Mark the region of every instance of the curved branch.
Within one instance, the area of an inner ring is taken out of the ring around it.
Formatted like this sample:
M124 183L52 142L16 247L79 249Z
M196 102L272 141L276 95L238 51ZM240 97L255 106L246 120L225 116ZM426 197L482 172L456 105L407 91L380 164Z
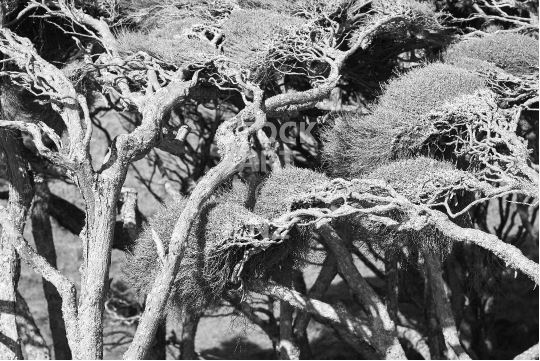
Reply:
M73 85L62 71L40 57L30 40L19 36L7 29L0 27L0 52L8 57L8 60L16 64L20 71L15 73L9 72L5 73L12 78L21 79L21 85L32 91L37 96L42 95L48 97L51 101L51 106L61 117L66 126L70 142L68 151L70 160L78 163L82 166L91 169L91 164L89 156L89 146L90 140L88 136L90 124L86 124L85 117L81 117L79 113L80 108L79 97ZM39 142L38 129L27 128L25 131L31 132L35 140ZM59 157L60 165L65 166L69 165ZM58 136L51 139L59 141ZM17 126L12 121L10 126ZM51 154L44 153L50 158Z
M172 233L167 257L161 272L157 275L154 285L147 298L146 306L132 343L124 356L125 359L140 359L144 357L151 343L172 288L177 271L186 248L186 244L190 229L194 223L199 212L204 203L218 186L234 174L237 170L248 158L250 148L249 135L255 132L265 124L266 115L262 108L262 91L256 91L254 103L220 126L217 134L218 138L217 142L220 149L224 154L220 163L215 167L211 169L195 188L187 202ZM251 117L255 118L255 123L247 129L235 134L236 129L244 124Z
M468 228L463 228L452 222L444 213L430 209L431 218L438 230L445 236L455 241L465 242L469 242L485 249L489 251L505 262L507 266L520 271L526 275L537 284L539 283L539 264L529 259L516 247L501 240L496 236L476 229Z

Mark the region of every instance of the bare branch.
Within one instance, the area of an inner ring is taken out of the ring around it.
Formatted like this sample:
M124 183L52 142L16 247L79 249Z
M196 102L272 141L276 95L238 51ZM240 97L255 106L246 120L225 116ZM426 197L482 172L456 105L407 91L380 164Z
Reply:
M489 251L505 262L507 266L520 271L526 275L537 284L539 283L539 265L525 256L519 249L512 245L504 242L494 235L476 229L468 228L463 228L455 224L445 215L439 211L431 210L430 213L431 219L442 234L454 241L465 242L469 242Z
M0 127L8 129L17 130L31 135L37 150L39 154L54 164L62 166L66 169L72 171L74 170L74 164L57 152L50 150L43 142L43 136L42 132L49 136L55 133L42 122L34 123L30 123L19 121L0 120ZM60 146L59 141L56 146ZM52 137L53 141L56 137Z
M425 337L423 336L417 331L411 328L398 325L397 328L398 337L405 340L409 342L415 351L419 353L426 361L432 359L431 356L429 346L426 342Z
M335 259L332 255L327 255L324 261L319 274L308 293L308 297L316 299L320 299L326 292L331 284L332 280L337 276L337 265ZM299 337L307 337L307 327L311 318L310 314L307 312L299 313L295 321L295 330Z
M253 104L219 127L217 143L222 153L222 161L215 167L211 169L208 173L199 183L193 191L172 233L167 258L161 273L157 276L154 286L148 296L145 310L133 341L123 358L136 359L144 357L157 327L157 322L160 318L171 290L180 261L184 253L189 232L203 204L220 184L236 172L238 167L248 158L250 146L248 136L261 129L267 119L262 107L262 91L258 90L255 94L255 99ZM243 124L252 117L256 121L248 128L235 134L235 129Z
M373 333L371 329L361 321L355 318L351 315L343 310L336 308L324 302L309 298L296 291L287 288L276 284L268 284L258 283L249 286L251 290L285 301L294 307L304 312L308 312L314 316L327 320L331 323L344 328L350 333L366 340L371 339Z
M460 343L460 342L454 318L446 291L444 281L442 277L442 270L440 262L434 255L428 251L424 253L425 264L427 271L427 276L430 283L432 297L436 312L437 317L441 326L444 339L447 346L447 354L450 359L471 360Z
M332 253L336 259L339 272L352 290L358 297L370 315L373 334L370 341L375 348L388 359L406 359L405 354L396 336L395 325L391 318L384 304L373 290L360 274L355 266L351 255L343 241L327 221L321 221L316 224L317 231L321 234L325 244Z

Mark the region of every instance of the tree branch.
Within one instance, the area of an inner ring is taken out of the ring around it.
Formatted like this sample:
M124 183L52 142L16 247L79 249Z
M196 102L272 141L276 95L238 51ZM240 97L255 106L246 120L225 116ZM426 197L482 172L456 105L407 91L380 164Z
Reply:
M373 334L370 340L373 346L388 359L406 359L405 354L397 338L395 326L384 304L373 290L360 274L355 266L351 255L344 243L335 230L330 226L327 220L316 223L316 229L323 239L325 244L332 253L336 259L339 272L352 290L360 300L370 315L373 329Z
M30 246L15 227L10 217L5 208L0 207L0 224L5 232L8 236L13 246L21 258L28 263L30 267L44 278L55 286L62 297L62 311L67 330L68 340L73 353L77 359L78 352L78 337L76 291L75 285L51 265Z
M435 307L436 315L442 329L442 333L447 347L447 355L450 359L467 360L471 360L461 345L450 303L446 291L442 274L442 270L440 262L430 251L423 252L427 272L427 276L430 283L433 302Z
M370 328L344 310L336 308L328 304L321 301L309 298L296 291L290 289L276 284L270 284L256 283L250 285L250 289L256 292L264 294L284 301L288 303L292 306L304 312L307 312L316 317L319 317L326 320L332 324L342 327L352 334L363 339L368 340L372 337L372 332Z
M439 231L445 236L455 241L464 242L469 242L489 251L505 262L507 266L520 271L526 275L537 284L539 283L539 265L525 256L519 249L512 245L504 242L494 235L476 229L468 228L462 228L454 223L443 213L434 210L430 210L431 219Z

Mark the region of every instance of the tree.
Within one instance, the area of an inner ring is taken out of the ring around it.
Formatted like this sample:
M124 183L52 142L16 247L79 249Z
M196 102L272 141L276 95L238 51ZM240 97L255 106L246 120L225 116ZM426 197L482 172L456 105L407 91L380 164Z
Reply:
M54 340L56 356L90 359L103 359L104 311L109 303L111 250L114 246L129 252L125 275L145 300L136 331L124 358L141 359L156 351L156 333L164 324L168 308L183 314L186 327L180 341L185 357L194 357L193 344L199 318L207 308L227 302L268 334L282 358L310 357L310 344L306 331L310 318L328 326L359 354L401 360L415 352L435 358L467 359L481 351L460 335L464 306L463 275L443 265L455 262L469 268L471 254L491 255L538 284L538 265L507 239L516 215L520 216L521 233L538 240L535 224L538 194L537 154L530 155L538 135L538 53L530 49L537 41L537 12L524 1L512 5L486 1L456 8L443 2L335 0L257 1L100 1L2 1L0 33L0 123L6 178L9 183L8 207L0 211L2 230L2 296L7 306L1 317L3 358L19 358L22 350L15 319L18 258L26 262L44 278L49 311L57 310L59 294L63 319ZM72 281L56 269L49 219L63 200L49 194L43 179L59 179L77 185L85 210L67 204L72 211L57 218L80 237L83 256L79 296ZM158 171L171 199L146 223L137 208L137 193L125 181L132 171L160 202L164 198L153 191L153 177L139 172L137 164L142 160ZM420 327L407 323L399 304L407 286L416 287L422 279L424 321ZM338 273L361 308L340 307L320 300ZM307 291L300 267L317 243L326 257L315 284ZM112 136L97 117L100 112L124 114L130 126ZM487 223L492 214L486 204L515 200L521 204L498 214L501 219L494 233ZM278 322L271 307L256 308L245 295L258 293L280 302ZM372 269L387 285L379 290L359 271L355 257ZM33 196L34 250L22 235ZM289 124L297 131L291 144L283 131ZM374 256L384 261L384 272L371 260ZM103 132L106 144L96 140L97 129ZM267 132L279 128L278 139ZM260 154L254 169L253 152Z

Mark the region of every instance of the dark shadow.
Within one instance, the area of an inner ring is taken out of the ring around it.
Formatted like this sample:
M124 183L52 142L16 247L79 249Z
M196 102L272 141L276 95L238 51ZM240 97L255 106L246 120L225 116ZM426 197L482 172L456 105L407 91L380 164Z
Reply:
M15 306L16 306L15 302L11 301L8 301L0 300L0 313L15 314Z
M9 348L9 350L16 354L20 353L19 352L19 349L17 341L12 339L1 333L0 334L0 344L2 344Z
M204 359L237 359L241 360L256 359L276 359L274 351L271 349L263 349L258 345L245 339L244 336L236 339L227 340L219 344L219 346L199 352Z

